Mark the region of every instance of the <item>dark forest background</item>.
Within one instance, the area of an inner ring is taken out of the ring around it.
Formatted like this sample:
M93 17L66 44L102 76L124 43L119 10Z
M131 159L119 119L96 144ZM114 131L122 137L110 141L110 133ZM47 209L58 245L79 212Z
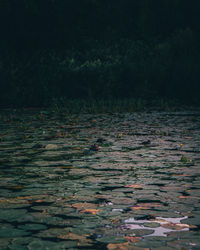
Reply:
M168 99L176 99L186 103L199 103L200 81L200 0L194 0L65 0L0 0L0 107L38 107L49 105L53 100L78 98L83 99L141 98L148 100L161 98Z

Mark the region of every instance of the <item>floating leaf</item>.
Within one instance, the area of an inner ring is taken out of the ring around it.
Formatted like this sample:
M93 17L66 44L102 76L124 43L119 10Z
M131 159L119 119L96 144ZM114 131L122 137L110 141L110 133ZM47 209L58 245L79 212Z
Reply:
M149 209L149 207L148 206L144 207L146 206L132 206L131 209L134 210L142 210Z
M172 176L185 177L190 177L192 175L186 174L173 174Z
M92 243L92 240L91 240L87 238L91 235L87 235L81 234L83 235L73 233L71 232L67 232L67 233L59 235L56 237L60 239L73 240L83 243Z
M141 237L129 236L125 236L125 239L129 240L128 241L133 243L138 241L142 239Z
M184 199L193 198L191 196L179 196L180 199Z
M124 250L131 249L129 244L131 243L127 242L125 243L111 243L107 245L108 250Z
M137 203L138 206L144 206L144 207L148 206L150 208L155 207L159 207L163 205L159 203L154 202L156 203L152 202L147 202L145 203Z
M80 213L87 213L95 215L99 212L101 211L98 209L84 209L86 210L81 210Z
M189 228L191 227L187 224L183 224L177 223L178 224L170 223L165 223L167 224L163 224L162 227L165 228L175 230L180 230L185 228Z
M127 187L134 188L135 189L139 189L143 188L143 186L139 184L129 184L124 187Z
M136 206L132 206L131 209L133 210L137 210L150 209L155 207L159 207L163 205L159 203L155 203L151 202L153 203L137 203Z
M120 221L120 219L115 219L111 221L113 225L114 224L121 222Z
M81 150L83 148L77 146L77 147L72 148L75 150Z
M55 144L47 144L45 147L45 149L52 150L53 149L57 149L59 147Z
M25 187L21 185L18 185L14 186L6 186L7 189L13 189L20 190L24 188Z
M45 201L39 199L39 200L34 201L37 203L41 203Z
M75 208L79 210L91 209L95 209L99 206L96 204L92 203L88 203L84 202L86 203L76 203L71 205L71 207Z
M71 165L67 165L69 166L59 166L59 168L64 169L68 169L75 168Z

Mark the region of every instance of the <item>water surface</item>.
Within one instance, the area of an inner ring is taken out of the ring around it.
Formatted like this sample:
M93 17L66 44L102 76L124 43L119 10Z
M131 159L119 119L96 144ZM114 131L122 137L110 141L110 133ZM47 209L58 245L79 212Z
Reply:
M128 249L200 249L200 135L200 110L180 112L153 112L93 115L89 114L75 115L69 115L63 112L59 114L51 111L39 111L2 111L0 121L0 249ZM88 149L100 138L106 139L99 144L100 148L97 152Z

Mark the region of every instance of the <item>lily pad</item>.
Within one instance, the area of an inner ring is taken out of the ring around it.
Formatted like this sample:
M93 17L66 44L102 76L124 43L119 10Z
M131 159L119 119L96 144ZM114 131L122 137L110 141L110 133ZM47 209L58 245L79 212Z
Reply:
M0 219L3 220L10 222L12 222L20 219L21 217L21 219L27 214L27 210L23 209L0 209Z
M38 250L49 249L53 249L57 250L62 249L67 249L72 248L77 246L77 243L74 241L58 242L54 242L46 240L38 239L33 239L27 246L29 250L33 250L37 249Z
M179 247L199 249L199 224L200 207L199 203L200 193L199 157L200 131L199 127L200 119L200 111L176 112L150 112L118 114L91 114L69 115L64 110L59 113L47 110L47 113L36 110L30 111L17 111L16 118L7 124L4 119L0 119L1 132L0 137L1 164L0 169L1 196L0 200L1 240L1 248L8 249L67 249L88 248L133 249L163 249L171 247L170 243L178 249ZM84 149L88 149L96 142L101 144L100 150L91 154L84 154ZM181 156L186 156L188 161L181 161ZM151 141L149 146L140 143ZM106 142L101 139L97 142L98 138L106 138ZM7 239L10 231L12 237ZM34 146L38 141L40 145Z
M58 145L54 144L47 144L45 147L45 149L49 150L53 150L58 149Z
M34 224L36 223L32 224L30 223L28 224L27 224L19 226L19 228L28 231L26 230L30 231L34 231L43 230L47 229L47 226L42 224Z
M27 232L27 231L14 228L4 229L6 228L2 229L1 227L0 232L0 238L11 238L25 236L30 235L30 232Z

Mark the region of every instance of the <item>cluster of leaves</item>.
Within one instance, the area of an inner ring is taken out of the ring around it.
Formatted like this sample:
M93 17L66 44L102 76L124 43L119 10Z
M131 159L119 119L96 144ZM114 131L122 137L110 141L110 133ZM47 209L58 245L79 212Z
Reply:
M0 43L0 83L0 106L40 106L49 105L53 99L93 98L97 99L124 98L140 98L144 99L167 98L177 98L190 103L191 101L198 102L200 55L199 41L200 37L197 23L199 15L195 12L199 5L197 1L193 1L194 5L188 6L187 1L174 1L170 0L160 1L145 0L137 1L123 0L111 1L90 0L84 1L79 0L73 1L48 1L44 3L34 0L20 2L20 9L17 1L8 1L1 4L1 23L7 23L8 29L1 29L4 37ZM191 14L190 18L184 19L186 13Z

